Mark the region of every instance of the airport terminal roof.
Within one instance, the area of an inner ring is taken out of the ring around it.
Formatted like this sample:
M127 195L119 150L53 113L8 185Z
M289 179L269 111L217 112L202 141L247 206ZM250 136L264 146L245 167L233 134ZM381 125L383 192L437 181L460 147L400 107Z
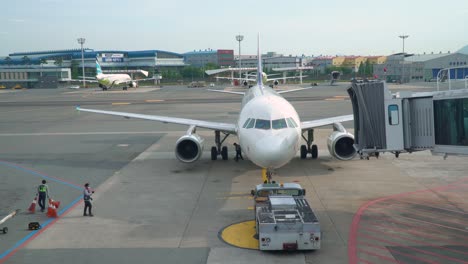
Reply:
M201 50L197 51L195 50L193 51L184 53L184 55L197 55L212 54L216 54L217 52L217 50Z
M63 50L36 51L28 52L16 52L9 54L10 59L9 63L14 64L20 64L24 63L23 58L25 56L29 57L29 62L33 64L38 63L42 59L53 59L57 57L61 57L65 59L76 59L81 58L81 49L67 49ZM183 58L183 55L176 53L167 51L157 50L126 51L120 50L100 50L96 51L92 49L86 48L83 54L85 59L96 58L98 54L107 53L117 53L126 55L126 57L131 58L152 57L156 57L158 53L163 54L170 55L179 58ZM0 60L0 64L7 64L6 57L2 57Z
M417 62L423 62L435 59L441 58L452 54L450 53L440 53L438 54L416 54L412 56L408 57L405 58L406 61Z

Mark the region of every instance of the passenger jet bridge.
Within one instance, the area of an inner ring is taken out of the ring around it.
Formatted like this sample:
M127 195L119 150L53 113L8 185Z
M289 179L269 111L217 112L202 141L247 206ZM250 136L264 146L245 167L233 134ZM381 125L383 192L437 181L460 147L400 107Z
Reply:
M371 82L367 83L355 83L347 90L352 102L354 117L355 139L355 148L362 159L373 155L377 156L381 152L393 152L397 158L400 153L410 153L415 151L430 150L434 154L445 155L468 155L468 89L418 93L407 92L391 93L384 82Z

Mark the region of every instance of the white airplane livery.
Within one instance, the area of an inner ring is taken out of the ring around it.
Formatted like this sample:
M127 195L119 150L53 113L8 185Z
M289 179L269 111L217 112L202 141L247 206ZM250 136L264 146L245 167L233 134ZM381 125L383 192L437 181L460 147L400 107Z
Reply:
M211 129L215 131L215 145L211 149L211 159L215 161L219 155L224 160L228 160L228 151L227 146L221 146L229 135L236 135L242 148L242 152L254 163L260 167L265 168L270 176L274 169L282 167L295 157L299 150L302 160L310 153L313 159L317 158L317 147L313 142L313 129L319 127L333 124L334 130L328 138L328 148L332 156L341 160L348 160L353 158L356 152L353 146L354 142L354 136L347 132L340 122L353 120L353 115L346 115L310 121L301 121L294 107L285 99L280 94L308 88L303 88L276 92L268 86L264 86L262 80L262 68L259 51L257 84L245 92L224 91L216 90L220 92L244 95L240 113L236 124L161 116L89 109L77 107L77 110L81 111L158 121L166 123L172 123L190 126L187 132L176 142L175 151L176 157L183 162L194 162L200 158L203 151L204 139L195 133L197 128ZM300 145L303 138L307 144Z
M100 65L96 59L96 76L90 80L86 80L89 82L95 82L99 83L99 87L104 91L112 88L118 85L123 84L123 90L127 90L127 87L137 87L137 81L151 80L155 78L149 78L137 80L133 80L128 74L104 74ZM139 70L143 75L148 76L148 71ZM82 81L80 80L74 80L77 81Z

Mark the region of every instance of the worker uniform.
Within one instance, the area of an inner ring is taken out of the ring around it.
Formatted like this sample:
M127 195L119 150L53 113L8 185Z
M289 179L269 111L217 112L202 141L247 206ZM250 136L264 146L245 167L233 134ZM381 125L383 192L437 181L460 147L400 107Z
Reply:
M38 203L40 207L42 212L44 212L45 208L45 203L46 197L49 197L49 189L47 185L43 183L38 186L38 193L37 191L38 199Z
M239 144L235 143L234 144L236 152L236 155L235 160L238 161L239 159L239 158L243 160L244 160L242 156L241 150L241 146Z
M92 211L91 213L92 207L91 201L92 199L91 195L94 193L87 185L83 191L83 198L85 206L84 207L84 211L83 216L93 216ZM87 212L88 210L88 214Z

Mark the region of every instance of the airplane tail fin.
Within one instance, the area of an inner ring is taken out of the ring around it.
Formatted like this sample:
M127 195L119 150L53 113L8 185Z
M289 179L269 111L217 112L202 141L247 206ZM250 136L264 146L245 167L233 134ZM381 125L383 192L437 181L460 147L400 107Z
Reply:
M98 75L103 73L100 65L98 62L98 60L96 60L96 74Z
M263 92L263 85L262 81L263 77L262 62L260 48L260 40L259 35L258 33L257 40L257 56L258 60L257 64L257 84Z

